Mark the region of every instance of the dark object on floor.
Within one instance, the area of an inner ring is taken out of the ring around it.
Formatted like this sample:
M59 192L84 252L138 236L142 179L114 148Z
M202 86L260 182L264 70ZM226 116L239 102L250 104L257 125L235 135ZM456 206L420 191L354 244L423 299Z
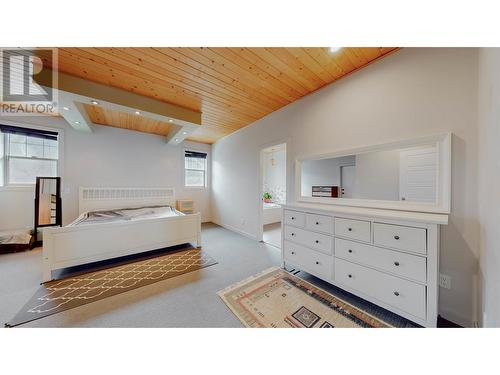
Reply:
M437 327L440 328L463 328L463 327L444 318L439 315L438 316Z
M206 267L217 264L215 260L199 249L183 246L178 246L160 256L158 251L150 253L148 258L134 261L119 265L114 264L103 269L89 271L87 266L87 273L77 273L59 280L53 281L43 284L39 290L12 320L4 325L11 327L61 312L73 308L145 286ZM157 255L151 258L151 254Z
M21 243L13 243L8 238L8 232L3 232L2 239L0 239L0 254L11 253L34 249L35 245L35 239L32 232L29 233L30 238L28 240ZM14 231L13 234L14 235L17 231Z

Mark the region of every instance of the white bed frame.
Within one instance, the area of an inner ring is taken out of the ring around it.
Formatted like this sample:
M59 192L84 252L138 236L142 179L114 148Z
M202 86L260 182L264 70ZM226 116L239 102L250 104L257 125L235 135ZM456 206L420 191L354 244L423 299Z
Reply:
M91 224L78 226L58 227L46 227L43 231L43 283L52 280L52 271L64 268L154 250L186 243L193 243L197 247L201 247L201 217L200 213L191 214L171 217L124 222ZM169 205L175 209L175 190L169 187L153 188L123 188L81 187L79 199L79 213L95 210L161 205Z

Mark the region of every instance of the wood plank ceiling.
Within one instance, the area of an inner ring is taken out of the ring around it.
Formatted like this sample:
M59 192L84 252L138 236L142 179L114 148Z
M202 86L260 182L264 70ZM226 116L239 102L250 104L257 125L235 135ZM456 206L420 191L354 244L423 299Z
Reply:
M211 143L322 87L347 75L396 50L392 47L344 48L332 54L328 48L204 48L59 48L59 71L89 80L108 85L202 112L202 126L190 136L189 140ZM126 119L110 113L105 114L103 109L89 108L89 115L100 124L133 128L157 134L168 129L161 130L161 125L149 123L139 124L137 119ZM135 121L135 126L129 125Z
M84 107L91 121L96 124L104 125L121 128L138 131L165 136L168 136L173 127L172 125L167 122L160 121L138 115L127 113L117 111L95 105L88 104L84 104Z

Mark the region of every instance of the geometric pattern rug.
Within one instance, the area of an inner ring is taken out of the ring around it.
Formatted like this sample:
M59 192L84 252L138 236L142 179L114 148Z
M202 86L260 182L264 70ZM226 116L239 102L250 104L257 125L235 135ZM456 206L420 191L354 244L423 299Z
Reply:
M45 283L13 319L4 326L11 327L25 323L115 295L160 281L216 264L215 260L199 249L190 248L174 252L144 260L117 266Z
M349 328L360 327L364 328L387 327L394 327L388 323L309 283L278 267L273 267L249 278L232 285L222 290L218 294L230 309L246 327L303 328Z

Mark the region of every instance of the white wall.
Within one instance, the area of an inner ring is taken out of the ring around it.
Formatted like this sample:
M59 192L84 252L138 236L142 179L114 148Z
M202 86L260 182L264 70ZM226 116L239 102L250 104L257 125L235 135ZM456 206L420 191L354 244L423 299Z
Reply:
M280 150L275 152L265 152L263 159L264 164L263 179L264 191L268 191L272 196L274 202L283 203L286 201L286 150ZM274 159L274 165L271 164L271 159Z
M480 276L482 305L482 325L490 327L500 327L500 321L500 173L500 48L481 48L479 54L479 117L479 158L478 162L479 176L478 182L479 188L480 246L481 251L480 262Z
M391 150L387 151L380 151L360 154L356 156L356 174L353 198L365 199L386 200L399 200L400 151L401 150Z
M186 142L178 146L167 145L164 137L104 126L94 126L94 133L88 134L75 131L61 119L55 119L42 117L18 118L16 120L25 124L30 123L64 129L63 192L62 202L63 208L63 224L69 223L78 216L78 187L83 186L135 187L174 186L178 198L192 198L195 203L195 209L201 212L203 221L211 221L209 189L184 188L184 164L183 155L185 147L208 152L210 161L210 145ZM20 228L33 226L34 194L33 189L18 191L2 190L0 187L0 230Z
M352 155L342 157L316 160L307 160L303 161L301 167L302 171L301 180L301 192L303 196L312 196L312 186L340 186L340 165L354 165L356 162L356 157Z
M300 155L324 153L452 131L453 136L452 185L452 211L449 224L441 230L441 248L440 271L451 276L452 282L451 290L441 289L439 310L444 317L463 325L471 325L474 319L475 282L478 269L479 232L477 202L477 49L431 48L406 48L269 115L251 125L217 142L212 148L213 165L212 206L214 221L257 238L258 233L259 187L259 150L262 145L287 138L291 139L288 149L288 160L293 160ZM293 167L289 163L288 197L293 197Z

